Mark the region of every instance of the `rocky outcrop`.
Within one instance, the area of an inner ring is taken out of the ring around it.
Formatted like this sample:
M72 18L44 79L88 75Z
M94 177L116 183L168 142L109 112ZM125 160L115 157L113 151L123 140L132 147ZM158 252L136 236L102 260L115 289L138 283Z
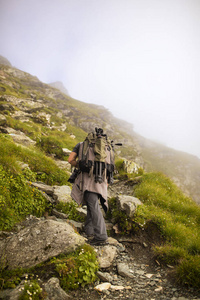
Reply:
M142 203L138 198L126 195L119 195L117 198L117 204L119 208L119 210L124 211L128 217L133 217L134 214L136 210L138 205L142 205Z
M49 259L51 257L59 255L61 253L69 253L75 250L79 246L85 243L85 238L77 234L72 227L68 223L64 222L60 222L52 220L46 220L34 219L34 222L16 234L5 239L0 242L0 261L3 261L6 268L11 269L20 268L18 267L26 268L34 266Z
M138 173L139 168L139 164L138 166L135 162L128 160L124 159L123 164L123 170L127 173L131 174L134 173Z

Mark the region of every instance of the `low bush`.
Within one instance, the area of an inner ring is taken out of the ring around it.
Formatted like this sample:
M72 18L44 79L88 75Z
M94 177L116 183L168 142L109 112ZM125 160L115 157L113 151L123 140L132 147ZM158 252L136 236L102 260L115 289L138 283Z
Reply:
M4 170L2 166L0 166L0 230L8 230L12 228L16 223L24 218L28 215L31 214L39 217L42 216L47 207L47 203L45 198L43 196L41 192L27 184L25 177L21 174L14 174L8 171Z
M96 254L93 248L89 245L86 244L78 248L74 253L67 256L62 256L58 258L54 258L51 262L55 264L55 271L59 274L61 286L64 290L75 289L79 288L80 286L84 287L84 286L93 282L97 279L96 274L99 268Z
M73 220L79 222L83 222L84 220L84 218L77 212L78 204L76 202L72 201L70 202L65 203L63 202L59 202L56 206L55 208L59 211L66 214L67 215L69 220Z

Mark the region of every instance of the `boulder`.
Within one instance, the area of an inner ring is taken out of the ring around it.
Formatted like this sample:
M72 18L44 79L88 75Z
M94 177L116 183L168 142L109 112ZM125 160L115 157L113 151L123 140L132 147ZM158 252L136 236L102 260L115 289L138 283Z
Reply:
M53 196L54 190L54 188L41 182L33 182L32 181L31 186L33 186L37 188L41 191L45 193L50 196Z
M107 245L100 249L97 254L100 268L106 268L110 267L113 261L116 256L117 250L118 249L114 246Z
M138 198L126 195L119 195L117 198L117 204L119 208L119 210L125 211L125 212L128 217L132 217L134 214L138 205L141 205L142 203Z
M7 128L7 130L15 143L20 144L22 144L24 146L29 146L34 145L37 143L31 139L22 132L20 131L15 130L11 128Z
M53 186L53 198L58 202L71 202L72 200L71 195L70 197L71 193L71 188L69 186L65 185L61 186Z
M123 168L126 173L131 173L129 174L134 173L138 173L139 166L134 162L133 161L125 160L123 162Z
M118 263L117 266L118 274L124 277L134 278L134 276L130 269L129 268L127 264L123 263Z
M71 152L72 151L66 148L62 148L62 150L64 154L64 155L69 156Z
M45 300L63 300L72 299L71 296L70 296L60 287L59 280L58 278L53 277L48 280L48 281L44 286L46 294L47 292L47 297L45 297Z
M16 234L12 236L0 241L0 261L3 261L5 266L9 269L13 269L21 267L24 268L28 268L36 265L62 253L69 253L75 250L79 246L85 243L85 238L77 234L72 227L68 223L51 220L42 220L38 219L38 221L31 224Z

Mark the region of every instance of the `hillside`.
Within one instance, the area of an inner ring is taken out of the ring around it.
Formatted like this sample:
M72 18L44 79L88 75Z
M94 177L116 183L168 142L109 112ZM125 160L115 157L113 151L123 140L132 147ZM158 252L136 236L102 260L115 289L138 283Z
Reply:
M172 179L187 195L192 197L198 203L200 203L200 188L199 184L200 174L200 159L192 155L171 149L160 144L155 143L144 138L139 135L133 130L132 125L122 120L115 118L108 110L101 106L85 103L74 99L59 90L39 81L36 77L12 67L9 62L1 57L0 82L0 110L2 117L7 115L10 118L28 124L41 124L46 126L50 132L56 129L62 132L75 135L78 141L85 136L86 132L93 130L97 126L104 128L104 130L114 141L123 143L123 148L116 149L118 154L122 157L133 160L141 167L148 171L161 171ZM71 149L75 142L70 145L65 144L64 147Z
M182 185L183 190L193 193L198 197L199 161L196 157L173 150L145 139L134 132L132 125L116 118L102 106L84 103L72 98L59 90L38 80L38 78L15 68L7 60L1 59L0 72L0 251L0 299L64 300L70 297L78 299L142 299L146 300L155 299L162 300L173 299L197 299L200 295L200 226L200 207L180 190L175 183ZM88 132L98 126L102 128L114 141L123 143L122 147L115 146L116 167L113 185L109 186L108 200L110 209L105 217L109 238L106 246L91 247L85 236L83 224L86 214L85 207L79 207L71 198L71 185L68 181L72 169L67 161L68 155L76 143L84 139ZM97 289L99 283L106 284L108 288L102 291ZM163 173L173 178L174 182Z

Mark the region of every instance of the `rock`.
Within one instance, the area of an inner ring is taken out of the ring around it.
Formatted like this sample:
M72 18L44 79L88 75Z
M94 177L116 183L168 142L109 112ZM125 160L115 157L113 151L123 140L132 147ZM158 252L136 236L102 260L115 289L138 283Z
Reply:
M73 228L79 232L83 230L83 223L74 221L75 220L68 220L68 222Z
M111 237L107 237L109 238L107 240L110 245L118 246L123 247L123 245L121 244L115 239Z
M22 132L21 131L17 131L11 128L7 129L8 131L10 136L11 136L14 142L18 144L22 144L24 146L29 146L34 145L37 143L31 139Z
M44 286L45 290L47 294L47 297L45 297L45 300L64 300L71 299L71 296L70 296L60 287L59 280L58 278L53 277L48 280L48 281Z
M62 148L62 150L64 154L64 155L69 156L71 152L72 151L66 148Z
M87 215L87 209L81 208L83 207L80 207L76 208L76 209L80 216L84 217L84 219Z
M5 289L7 290L0 291L0 299L5 300L3 299L8 300L18 300L22 293L23 293L23 290L25 283L24 279L15 289Z
M110 289L111 287L111 289L116 291L125 289L125 287L123 286L119 286L111 285Z
M163 287L159 286L159 287L155 289L155 292L161 292L163 289Z
M24 169L30 170L29 165L23 162L19 161L17 161L17 162L22 170L26 170Z
M118 263L117 266L118 274L124 277L134 278L134 275L131 273L129 268L128 265L127 265L124 263Z
M131 196L123 195L118 195L117 200L117 205L119 206L119 210L125 211L127 216L130 217L132 217L134 214L138 205L142 205L142 202L137 198Z
M107 272L102 272L98 271L97 274L97 275L101 281L106 282L112 282L113 279L111 275Z
M108 290L111 286L111 284L107 282L100 284L95 287L94 289L100 292L105 291L103 290Z
M110 267L116 255L117 251L116 247L108 245L105 246L99 250L97 254L100 267L101 268L106 268Z
M22 230L18 233L1 241L0 242L0 261L4 261L5 265L8 269L14 269L20 267L24 268L28 268L36 265L47 260L51 257L56 256L62 253L69 253L75 250L79 246L85 243L85 238L75 233L74 229L68 224L63 222L59 222L52 220L40 220L28 226Z
M31 183L31 186L33 186L37 188L42 191L48 195L53 196L54 191L53 187L52 187L41 182L35 182Z
M64 213L58 211L54 208L53 210L52 208L52 214L58 218L63 219L67 219L68 217L69 216Z
M135 163L136 162L130 161L125 159L123 162L123 168L125 172L130 174L133 173L138 173L139 166Z
M61 186L53 186L53 198L58 202L71 202L72 200L71 195L70 197L71 192L71 188L69 186L65 185Z
M71 166L67 161L63 161L55 159L54 160L54 161L58 167L66 171L66 170L70 172L71 174Z
M4 115L0 114L0 125L2 126L6 124L6 117Z

